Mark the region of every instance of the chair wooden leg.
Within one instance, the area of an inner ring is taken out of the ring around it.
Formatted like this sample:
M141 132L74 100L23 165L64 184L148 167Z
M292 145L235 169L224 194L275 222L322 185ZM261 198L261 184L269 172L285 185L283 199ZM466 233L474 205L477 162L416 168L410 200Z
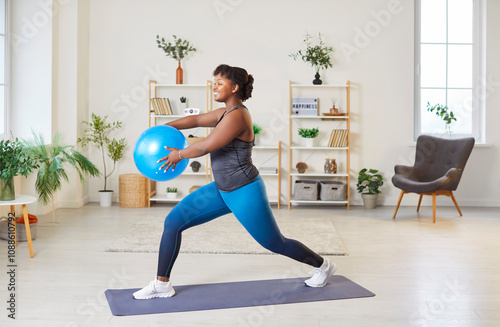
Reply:
M397 204L395 210L393 217L394 220L396 216L398 210L403 197L405 193L404 191L401 191L399 199Z
M418 203L417 210L416 211L418 212L420 207L423 196L423 194L420 194L419 200Z
M17 247L17 233L16 228L15 211L15 205L10 205L10 211L14 218L13 222L14 232L13 230L14 240L14 246Z
M436 221L436 192L434 192L432 193L433 199L433 223L437 222Z
M453 201L460 215L461 217L462 215L462 213L459 207L455 197L454 196L453 192L450 191L450 194Z

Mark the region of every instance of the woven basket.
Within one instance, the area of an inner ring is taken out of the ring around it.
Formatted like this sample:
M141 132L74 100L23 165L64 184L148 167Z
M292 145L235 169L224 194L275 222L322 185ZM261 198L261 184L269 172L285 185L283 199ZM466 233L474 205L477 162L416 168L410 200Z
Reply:
M136 208L147 207L147 178L140 174L123 174L119 176L119 206L126 208Z

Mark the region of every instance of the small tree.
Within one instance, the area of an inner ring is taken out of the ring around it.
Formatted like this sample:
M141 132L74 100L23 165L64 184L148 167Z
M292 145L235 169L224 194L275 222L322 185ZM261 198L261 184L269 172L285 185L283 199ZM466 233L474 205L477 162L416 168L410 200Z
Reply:
M126 142L125 138L118 140L110 137L111 132L122 127L122 123L120 121L109 123L107 121L108 116L101 117L93 113L92 113L90 122L85 121L81 122L88 127L84 132L85 137L78 138L78 142L84 147L91 143L95 145L101 152L103 165L104 186L104 190L107 190L107 179L114 171L116 167L116 162L123 158L124 154L124 150L126 146ZM106 153L113 162L113 167L109 174L106 166Z

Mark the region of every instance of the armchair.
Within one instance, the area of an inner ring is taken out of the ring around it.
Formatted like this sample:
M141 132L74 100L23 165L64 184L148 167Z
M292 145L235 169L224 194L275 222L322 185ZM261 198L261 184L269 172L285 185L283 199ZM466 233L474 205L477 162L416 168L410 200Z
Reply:
M420 195L417 208L419 210L423 195L432 195L433 199L433 222L436 223L436 195L445 195L451 197L460 215L462 214L453 193L457 188L463 173L464 168L475 142L474 138L448 139L444 139L426 135L422 135L417 138L416 154L414 166L395 165L395 174L392 178L393 185L401 190L400 196L394 214L393 219L395 218L404 194L411 193L416 193Z

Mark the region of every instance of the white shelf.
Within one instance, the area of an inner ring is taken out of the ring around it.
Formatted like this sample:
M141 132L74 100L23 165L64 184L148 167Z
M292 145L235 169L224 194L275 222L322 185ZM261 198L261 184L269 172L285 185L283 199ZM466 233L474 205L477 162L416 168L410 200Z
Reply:
M260 172L259 170L259 174L263 176L278 176L278 173L272 173Z
M182 175L197 176L201 176L205 177L206 176L206 172L204 171L194 172L190 171L186 171L181 174ZM188 169L187 167L186 170Z
M298 150L347 150L350 148L346 147L322 147L315 147L297 146L292 146L291 149L293 150L297 149Z
M150 198L150 201L159 202L173 203L177 203L181 201L183 197L178 197L174 199L166 198L168 197L164 196L157 195Z
M311 84L313 85L307 84L291 84L290 83L291 87L302 88L345 88L349 86L346 84L335 84L321 85L317 85Z
M346 115L342 116L328 116L324 115L320 116L307 116L291 115L291 118L294 119L347 119L350 117Z
M346 173L339 173L335 174L325 173L300 173L296 172L298 173L292 173L289 175L293 176L297 176L301 177L303 176L314 177L348 177L348 174Z
M202 87L206 88L207 86L207 84L155 84L155 87L176 87L180 88L185 87L193 87L197 88L198 87Z
M290 203L294 204L294 203L298 204L302 203L303 204L346 204L349 202L347 201L327 201L317 200L313 201L301 200L291 200Z
M253 149L262 150L277 150L280 149L276 146L254 146Z
M151 115L151 117L155 117L168 118L182 118L187 116L183 115L153 115L155 114Z

